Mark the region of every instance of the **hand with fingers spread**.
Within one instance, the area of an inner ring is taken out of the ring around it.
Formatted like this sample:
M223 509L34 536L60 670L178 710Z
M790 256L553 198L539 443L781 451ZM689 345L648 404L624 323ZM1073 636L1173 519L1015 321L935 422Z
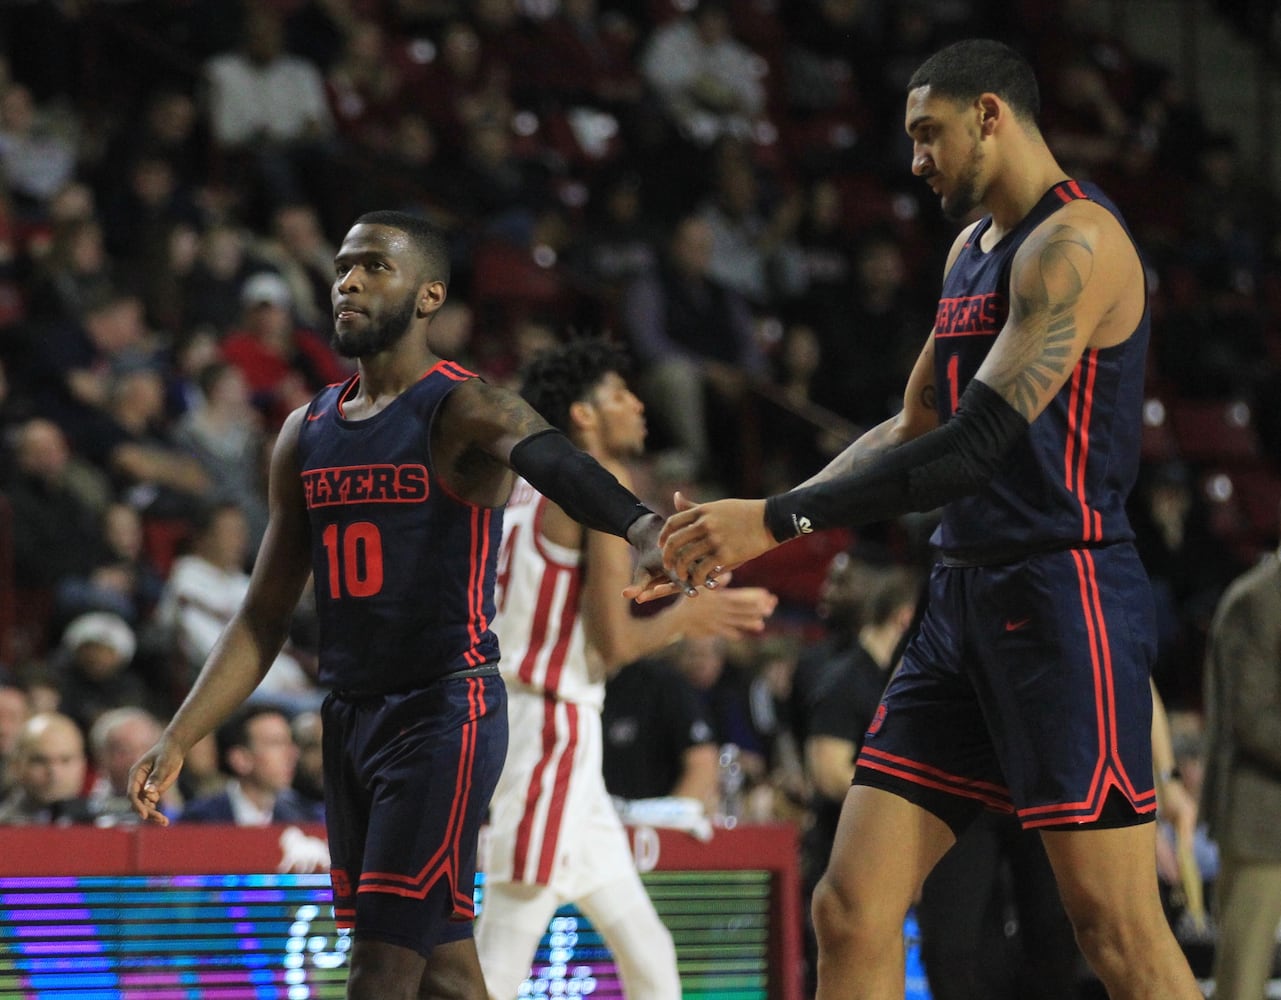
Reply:
M659 537L663 550L664 568L674 577L698 587L714 586L719 575L768 551L780 544L767 529L764 516L765 500L724 499L695 505L678 492L675 499L677 513L668 519Z

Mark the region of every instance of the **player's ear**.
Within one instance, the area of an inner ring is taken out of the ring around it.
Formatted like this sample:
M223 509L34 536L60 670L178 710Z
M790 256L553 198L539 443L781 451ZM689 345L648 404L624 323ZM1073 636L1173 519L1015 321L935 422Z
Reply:
M417 310L420 316L427 316L437 311L445 302L447 295L447 289L444 282L437 280L425 282L419 287L417 299Z
M997 126L1008 110L1001 98L994 93L983 93L976 101L976 108L978 113L980 134L985 137L992 135Z
M596 413L594 408L587 402L581 400L571 403L569 410L570 426L581 427L593 426L596 421Z

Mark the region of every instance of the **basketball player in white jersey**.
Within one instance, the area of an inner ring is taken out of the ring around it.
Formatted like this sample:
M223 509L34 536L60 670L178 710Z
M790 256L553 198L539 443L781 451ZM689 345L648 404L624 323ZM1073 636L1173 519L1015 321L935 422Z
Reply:
M490 1000L514 1000L555 909L573 901L604 937L618 965L629 1000L676 1000L682 995L672 940L648 899L602 777L601 713L607 675L682 636L709 635L736 637L761 631L777 600L760 588L725 588L674 604L655 615L636 619L621 591L632 579L632 557L627 542L582 527L520 479L506 508L496 596L501 671L508 686L510 743L505 765L491 804L486 891L475 937ZM643 406L624 381L625 356L605 341L583 339L539 355L526 370L521 394L545 417L626 484L631 483L626 461L642 454L646 431Z

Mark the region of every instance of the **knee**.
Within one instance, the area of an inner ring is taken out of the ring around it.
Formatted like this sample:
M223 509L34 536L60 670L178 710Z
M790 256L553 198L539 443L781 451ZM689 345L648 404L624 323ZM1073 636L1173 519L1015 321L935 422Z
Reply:
M811 914L817 940L821 951L830 952L836 948L846 952L885 947L893 940L901 938L904 914L899 914L896 922L887 912L879 912L862 901L842 883L824 876L815 889L811 907Z

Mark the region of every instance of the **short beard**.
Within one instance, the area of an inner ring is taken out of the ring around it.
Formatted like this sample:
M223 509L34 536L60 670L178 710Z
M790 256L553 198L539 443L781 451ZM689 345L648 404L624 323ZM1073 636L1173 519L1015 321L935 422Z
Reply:
M943 206L945 216L953 221L961 221L967 218L981 202L981 197L978 191L978 181L983 155L976 139L973 151L967 165L967 170L964 176L959 179L954 193Z
M408 332L416 313L416 300L410 296L399 309L385 317L381 322L371 320L369 327L363 332L343 335L335 329L332 340L333 346L340 355L355 359L371 357L382 353L394 347Z

